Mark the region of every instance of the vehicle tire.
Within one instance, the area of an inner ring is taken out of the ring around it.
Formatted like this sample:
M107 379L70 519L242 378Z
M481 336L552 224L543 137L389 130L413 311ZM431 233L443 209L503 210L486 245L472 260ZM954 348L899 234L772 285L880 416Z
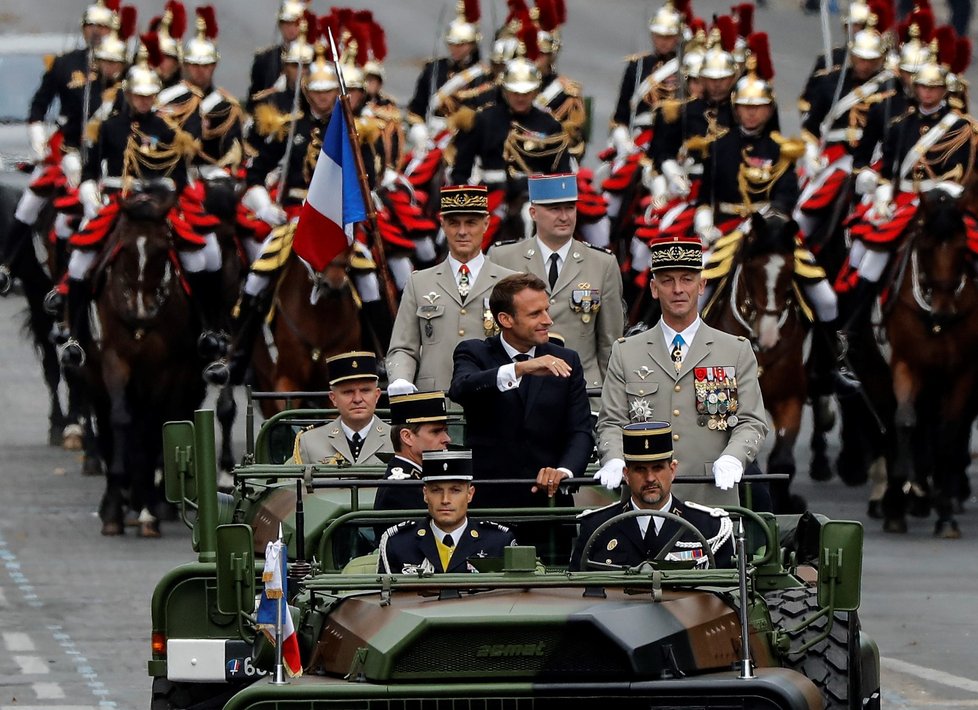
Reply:
M242 689L242 685L195 684L175 682L158 677L153 679L150 710L187 710L191 708L195 710L220 710L232 696Z
M821 691L824 702L824 710L858 710L862 708L861 687L861 657L859 643L860 624L856 612L836 612L830 635L802 654L786 654L781 657L783 665L801 673L811 680ZM804 587L773 592L765 595L773 625L785 629L792 628L818 611L816 587ZM827 622L827 618L822 618L796 634L790 635L791 648L796 648L823 633Z

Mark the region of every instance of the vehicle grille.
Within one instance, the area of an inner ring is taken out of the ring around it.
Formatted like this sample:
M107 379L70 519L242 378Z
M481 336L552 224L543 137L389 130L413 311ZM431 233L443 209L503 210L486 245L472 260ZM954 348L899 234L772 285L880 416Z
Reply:
M248 710L329 710L341 708L345 710L565 710L572 708L603 710L610 708L617 710L783 710L784 706L765 698L717 699L698 698L624 697L592 696L588 697L571 696L565 697L530 698L432 698L369 700L334 700L261 702L250 705Z

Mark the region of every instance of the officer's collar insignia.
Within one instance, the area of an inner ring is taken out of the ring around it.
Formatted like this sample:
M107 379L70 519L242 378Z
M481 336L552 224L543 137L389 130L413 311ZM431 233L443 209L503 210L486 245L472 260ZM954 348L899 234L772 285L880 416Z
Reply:
M401 480L405 479L410 478L410 474L406 473L402 467L393 467L391 472L390 480Z
M643 366L633 371L640 379L645 380L648 376L654 372L654 371L644 364Z
M433 291L423 296L423 298L430 304L434 304L434 301L440 298L440 294Z

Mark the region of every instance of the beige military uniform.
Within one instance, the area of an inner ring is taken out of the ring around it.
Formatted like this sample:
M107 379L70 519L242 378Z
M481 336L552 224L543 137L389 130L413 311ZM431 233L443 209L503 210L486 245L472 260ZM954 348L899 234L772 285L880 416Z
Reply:
M482 339L496 333L496 327L488 306L489 295L497 282L513 272L485 260L463 304L451 265L447 259L436 266L413 273L403 292L394 325L386 362L389 380L402 379L413 382L420 391L448 390L452 381L454 348L460 341L473 338Z
M614 344L603 389L601 407L597 422L598 446L602 464L613 458L623 458L621 427L631 422L655 420L672 421L674 456L678 463L677 476L713 476L712 465L724 453L733 456L745 465L754 460L768 430L758 378L757 363L749 342L745 338L733 336L701 323L677 374L666 346L662 328L658 323L647 331L618 341ZM738 505L738 489L725 491L708 484L679 485L675 495L710 505ZM736 404L725 417L705 412L707 393L721 393L727 403L735 399ZM713 373L723 370L733 382L731 387L715 391Z
M600 387L603 382L614 342L621 337L624 330L624 313L622 299L622 279L616 258L606 251L575 240L559 272L558 278L550 295L550 315L554 323L552 330L564 338L564 346L577 352L582 362L587 387ZM488 259L509 269L532 273L548 283L548 266L544 263L537 238L533 238L492 247L487 254Z
M375 455L379 452L384 453L394 453L390 437L390 426L374 415L369 433L364 439L358 458L354 460L344 431L338 419L331 420L325 424L301 431L296 437L292 459L286 463L301 464L334 463L346 462L352 464L386 466L384 462Z

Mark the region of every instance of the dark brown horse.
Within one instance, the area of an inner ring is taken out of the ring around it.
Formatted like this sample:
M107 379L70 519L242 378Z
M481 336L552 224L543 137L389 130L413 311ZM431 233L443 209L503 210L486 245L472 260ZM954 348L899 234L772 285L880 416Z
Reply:
M704 320L718 329L748 338L756 354L760 384L765 405L772 418L776 441L768 461L768 472L794 475L795 463L793 450L799 432L806 395L806 378L803 349L808 323L801 310L794 280L795 223L781 214L753 216L749 233L744 235L730 271L719 283L714 297L704 310ZM790 481L772 485L772 498L776 512L783 512L801 506L788 495Z
M906 491L908 482L928 492L937 515L934 534L949 539L961 536L952 506L959 496L969 460L970 426L978 412L974 397L978 375L978 288L975 283L974 261L968 241L962 206L946 192L937 190L921 195L920 206L906 233L908 245L893 298L883 318L892 350L891 365L896 405L896 451L883 506L885 531L906 532ZM962 200L966 205L973 195L966 195Z
M274 316L272 332L277 354L273 360L260 333L256 343L253 363L259 388L268 391L325 391L328 387L327 358L333 355L358 349L361 345L361 329L358 303L347 268L349 253L345 252L320 273L313 273L310 267L293 253L289 257L278 282L273 302ZM281 410L285 402L266 400L262 403L266 416Z
M104 535L122 534L125 506L140 512L141 534L150 538L160 535L154 515L160 501L154 477L161 451L161 428L165 421L191 418L205 391L196 346L200 326L183 285L171 231L165 217L177 198L169 186L152 183L143 190L121 199L121 214L108 237L95 281L95 300L100 346L88 343L87 373L95 386L98 433L107 472L107 483L100 510Z

